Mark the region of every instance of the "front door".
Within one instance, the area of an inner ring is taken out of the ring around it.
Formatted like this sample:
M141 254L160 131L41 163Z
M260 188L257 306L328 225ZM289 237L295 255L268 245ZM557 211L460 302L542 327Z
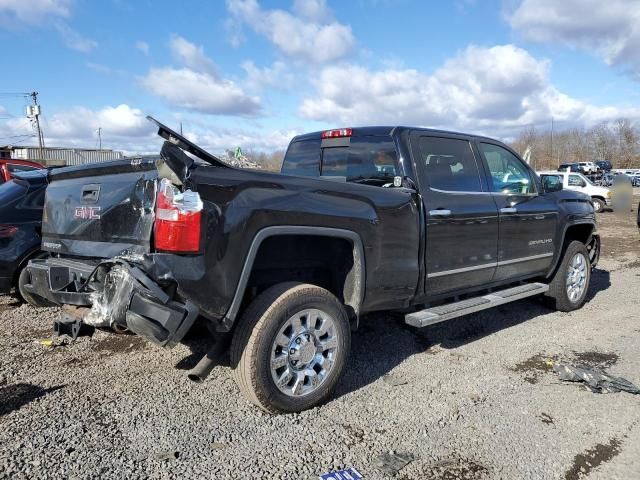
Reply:
M545 273L550 268L554 253L554 247L557 241L556 234L558 219L558 206L552 197L542 194L536 181L535 175L521 159L505 148L497 144L486 142L479 142L478 148L484 158L488 176L488 182L499 211L499 234L498 265L494 280L514 279L539 273Z
M426 213L426 293L431 296L482 286L491 281L496 267L498 239L498 218L497 209L491 194L487 190L487 186L480 162L476 157L469 139L462 137L438 137L419 132L413 132L411 142Z

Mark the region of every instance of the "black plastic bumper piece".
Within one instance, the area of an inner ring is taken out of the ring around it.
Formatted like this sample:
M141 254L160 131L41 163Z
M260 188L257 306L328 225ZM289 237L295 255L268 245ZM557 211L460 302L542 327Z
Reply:
M61 319L54 321L54 331L58 336L65 335L71 336L73 340L76 340L78 336L92 336L95 331L95 327L83 323L82 320L66 315L64 315Z

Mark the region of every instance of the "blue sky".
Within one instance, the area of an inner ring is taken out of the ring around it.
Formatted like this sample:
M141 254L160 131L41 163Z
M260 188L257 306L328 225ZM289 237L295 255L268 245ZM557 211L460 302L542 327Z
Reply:
M640 2L579 0L454 0L448 3L405 0L357 0L349 2L315 0L273 1L243 0L181 2L105 0L0 0L0 41L4 66L0 90L0 143L30 142L31 128L23 113L26 99L4 93L38 91L44 114L43 128L47 144L95 147L97 127L101 127L104 147L144 152L154 151L161 145L144 117L147 113L175 127L181 121L189 137L214 151L240 146L265 150L282 149L295 133L332 127L371 124L412 124L482 133L508 139L530 125L543 129L553 117L560 127L588 126L625 116L636 122L640 117Z

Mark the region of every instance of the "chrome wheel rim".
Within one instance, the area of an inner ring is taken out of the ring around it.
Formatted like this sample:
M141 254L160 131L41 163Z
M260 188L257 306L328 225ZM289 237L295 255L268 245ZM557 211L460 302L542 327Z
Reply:
M305 309L291 316L283 325L276 336L271 349L270 362L270 369L273 381L279 390L287 396L298 397L307 395L317 390L326 380L334 365L339 348L337 333L336 321L330 314L318 309Z
M569 263L566 280L566 289L568 298L572 303L576 303L582 296L586 288L587 280L587 274L588 262L583 253L578 253L574 255Z

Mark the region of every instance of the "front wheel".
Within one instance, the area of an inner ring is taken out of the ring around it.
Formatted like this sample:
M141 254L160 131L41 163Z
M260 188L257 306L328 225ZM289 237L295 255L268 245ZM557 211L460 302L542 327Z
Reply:
M591 265L589 259L589 253L586 246L582 243L578 241L572 241L568 245L565 251L564 256L549 286L548 296L554 301L556 310L567 312L581 308L585 304L591 273Z
M232 341L230 355L236 381L244 395L257 406L270 413L298 412L313 407L327 398L343 373L350 348L351 337L349 320L344 308L338 299L328 291L315 285L289 282L273 286L261 294L250 304L236 328Z
M604 201L598 198L592 198L592 200L594 207L594 211L599 213L603 211L605 207L605 205Z

